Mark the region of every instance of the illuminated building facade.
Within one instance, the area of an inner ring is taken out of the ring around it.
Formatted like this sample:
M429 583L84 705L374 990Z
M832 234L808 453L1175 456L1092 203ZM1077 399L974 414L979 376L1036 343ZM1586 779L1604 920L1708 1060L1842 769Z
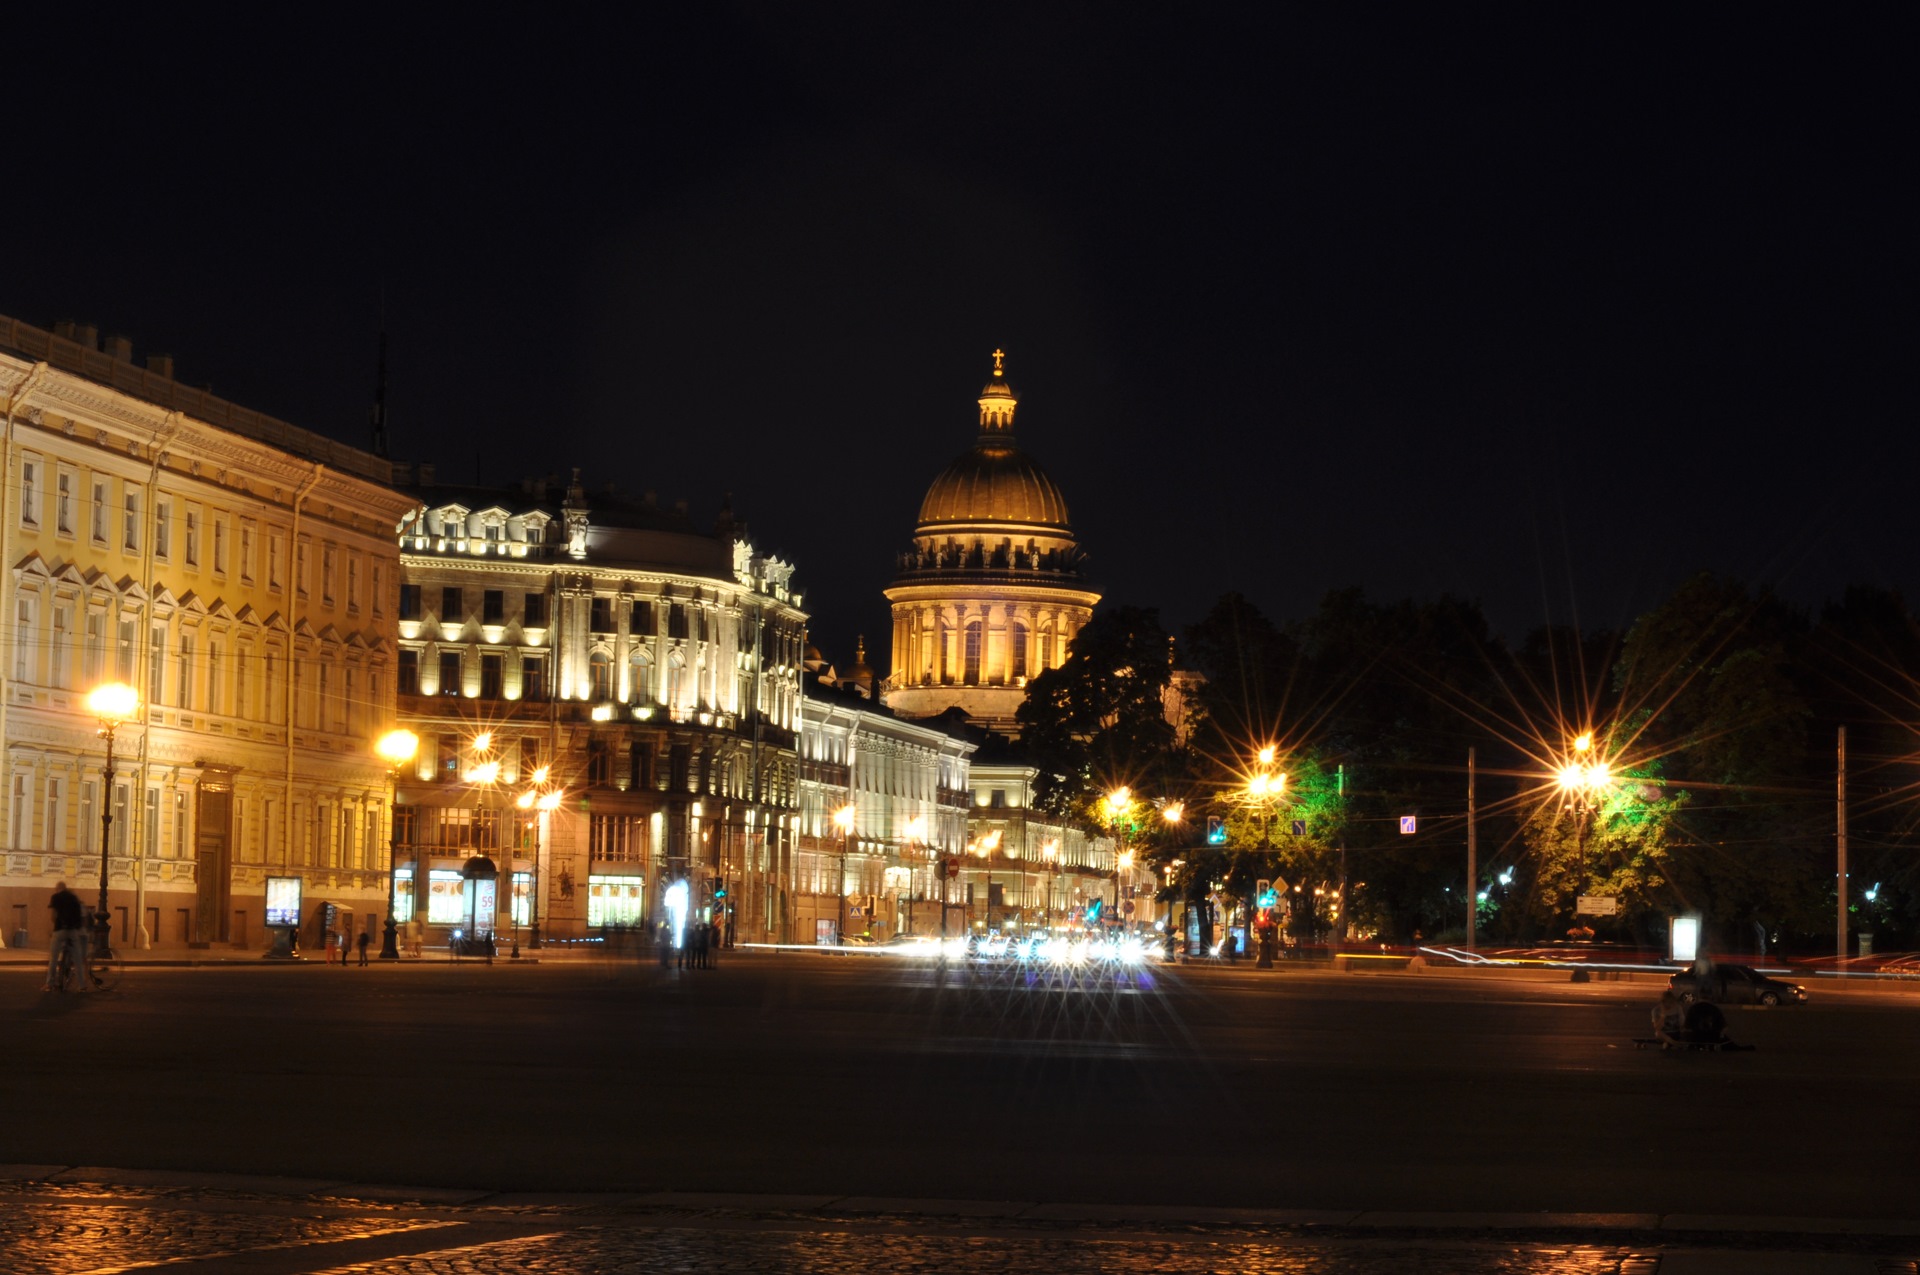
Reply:
M384 916L389 785L372 743L391 722L398 557L391 530L411 502L389 488L387 461L174 382L167 358L135 365L130 343L66 324L56 334L0 317L0 473L0 555L8 569L0 589L0 734L6 745L0 780L0 935L39 945L48 933L47 897L62 878L91 906L98 896L103 802L110 802L109 911L116 945L257 947L264 941L265 878L300 876L308 903L338 902L367 927ZM136 688L141 711L117 730L114 789L103 794L103 747L84 701L90 688L114 680Z
M972 722L1008 734L1018 733L1015 716L1030 676L1063 663L1070 642L1088 620L1100 597L1081 576L1084 556L1071 529L1064 496L1037 463L1014 444L1013 427L1017 396L1004 376L1004 355L996 350L991 378L979 395L979 434L973 447L949 464L927 489L910 549L900 556L898 573L886 594L893 608L892 664L884 702L903 717L931 717L957 705Z
M903 720L851 688L813 683L808 684L802 707L795 924L789 940L804 943L830 941L840 933L883 939L901 933L940 935L943 906L963 896L945 872L945 865L965 852L969 807L969 760L977 745L929 725ZM961 933L964 923L955 911L951 932Z
M403 779L398 916L419 921L434 941L462 925L462 872L482 858L497 872L495 937L574 936L661 921L665 887L684 879L694 907L731 923L738 941L770 938L789 928L804 616L789 565L755 552L728 511L710 532L694 529L684 512L597 494L590 506L576 470L571 485L530 483L515 492L437 487L421 472L417 503L398 523L402 571L397 668L400 718L421 740L420 754Z

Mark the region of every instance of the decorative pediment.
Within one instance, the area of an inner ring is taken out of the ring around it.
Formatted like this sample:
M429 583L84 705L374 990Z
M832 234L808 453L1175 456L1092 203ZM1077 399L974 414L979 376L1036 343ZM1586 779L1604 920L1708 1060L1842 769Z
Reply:
M333 624L329 623L320 630L318 636L321 641L328 644L338 644L341 640L341 636L338 630Z
M205 603L194 591L190 590L181 597L176 604L180 610L196 614L204 614L208 611Z
M266 616L260 623L264 629L280 632L285 632L287 626L285 619L281 612L275 611Z
M243 604L239 611L234 614L235 621L241 624L255 624L260 623L258 614L250 604Z
M295 623L292 631L296 636L311 639L316 635L311 623L303 617Z
M223 599L215 599L207 608L208 615L214 618L230 621L235 618L235 614Z

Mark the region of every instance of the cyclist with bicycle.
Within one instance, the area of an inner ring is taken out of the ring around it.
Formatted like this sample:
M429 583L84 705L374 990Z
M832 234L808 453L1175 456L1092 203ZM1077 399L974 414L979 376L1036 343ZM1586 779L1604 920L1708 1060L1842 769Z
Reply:
M91 987L85 910L79 898L68 889L65 881L59 881L49 903L53 916L53 934L50 946L48 971L44 991L64 991L61 981L63 976L62 955L71 953L71 968L78 973L78 990L85 991Z

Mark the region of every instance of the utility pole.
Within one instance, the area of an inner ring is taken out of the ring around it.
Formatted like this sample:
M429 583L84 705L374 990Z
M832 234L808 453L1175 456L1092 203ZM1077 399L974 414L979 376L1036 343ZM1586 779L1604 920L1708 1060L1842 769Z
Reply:
M1848 958L1848 843L1846 791L1846 728L1840 725L1838 732L1837 801L1837 883L1836 950L1838 959L1844 963Z
M1470 746L1468 760L1467 818L1467 914L1465 934L1465 947L1470 952L1475 949L1475 935L1477 915L1477 837L1475 787L1476 765L1476 749Z

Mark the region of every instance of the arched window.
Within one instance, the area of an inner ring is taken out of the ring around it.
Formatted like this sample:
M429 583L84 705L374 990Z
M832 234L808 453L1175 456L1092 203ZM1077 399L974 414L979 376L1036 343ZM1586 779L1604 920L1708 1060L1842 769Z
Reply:
M938 624L937 631L939 662L939 682L944 685L951 685L954 679L951 643L952 627L943 619Z
M589 698L596 702L602 702L611 698L611 661L609 655L603 651L596 651L591 655L589 663L590 684L589 689Z
M666 680L664 701L670 707L681 707L685 689L686 673L686 662L684 654L676 648L668 656L665 676Z
M1044 671L1054 666L1053 655L1053 628L1050 620L1042 623L1039 631L1038 658L1038 671Z
M631 701L639 703L651 702L655 696L652 681L652 662L650 653L643 648L635 648L630 657L629 682Z
M964 667L964 684L969 685L979 685L981 681L981 666L983 639L983 626L981 620L968 621L965 630Z

